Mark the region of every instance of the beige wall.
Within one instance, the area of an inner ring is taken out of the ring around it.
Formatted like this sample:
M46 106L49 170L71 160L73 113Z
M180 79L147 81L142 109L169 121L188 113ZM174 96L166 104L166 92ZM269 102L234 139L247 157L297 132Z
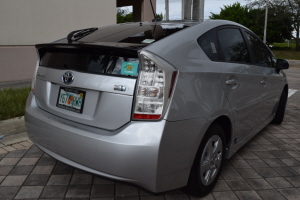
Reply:
M116 0L0 0L0 45L32 45L38 43L50 42L67 36L68 33L74 30L92 27L98 27L116 23Z
M144 0L142 3L142 21L152 21L154 18L153 11L151 5L150 0ZM154 9L155 13L156 11L156 0L152 0L153 5Z
M0 0L0 82L24 80L31 79L33 74L37 58L33 44L51 42L58 39L66 37L68 33L74 30L92 27L99 27L116 23L116 0ZM30 46L21 46L23 45L32 45Z
M23 46L19 47L9 46L0 46L0 82L14 81L31 79L33 75L33 72L35 68L37 60L37 57L35 49L33 46Z

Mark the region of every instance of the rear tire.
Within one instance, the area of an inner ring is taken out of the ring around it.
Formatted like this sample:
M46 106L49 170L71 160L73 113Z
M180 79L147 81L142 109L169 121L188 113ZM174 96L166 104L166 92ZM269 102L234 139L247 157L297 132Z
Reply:
M278 105L275 115L275 116L272 122L270 123L277 124L281 124L284 118L285 111L286 107L287 99L287 91L284 89L281 95Z
M223 163L226 143L225 140L224 131L222 127L218 124L212 124L208 129L205 135L202 140L197 153L191 170L189 179L188 184L185 189L186 192L192 196L201 197L206 195L211 192L217 181L221 172Z

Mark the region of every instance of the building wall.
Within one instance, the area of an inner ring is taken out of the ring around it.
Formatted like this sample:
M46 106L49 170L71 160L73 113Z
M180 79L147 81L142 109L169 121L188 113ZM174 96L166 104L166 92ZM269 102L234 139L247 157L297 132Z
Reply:
M33 73L37 59L36 53L33 45L39 43L47 43L67 36L71 31L91 27L99 27L116 23L116 0L0 0L0 82L24 80L32 78Z
M153 14L153 11L151 5L150 0L144 0L142 3L142 9L141 9L143 14L142 15L142 21L151 21L155 18ZM156 0L152 0L152 4L153 4L154 11L156 11Z
M37 61L37 56L35 48L32 46L0 46L0 82L5 82L23 80L27 80L32 78L33 74Z
M67 36L68 33L74 30L92 27L98 27L116 23L116 0L0 0L0 45L32 45L39 43L50 42Z

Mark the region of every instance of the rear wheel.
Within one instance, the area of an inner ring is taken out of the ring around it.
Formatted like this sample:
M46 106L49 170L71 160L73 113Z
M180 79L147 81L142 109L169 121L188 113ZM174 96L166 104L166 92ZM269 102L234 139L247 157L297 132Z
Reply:
M196 156L190 175L188 184L186 187L186 192L193 196L199 197L204 196L212 190L216 183L221 172L223 160L224 160L225 144L225 140L223 128L217 124L212 124L207 131L201 143Z
M287 99L287 91L284 89L281 95L278 105L275 115L275 116L272 122L270 123L277 124L281 124L284 118L285 111L286 107Z

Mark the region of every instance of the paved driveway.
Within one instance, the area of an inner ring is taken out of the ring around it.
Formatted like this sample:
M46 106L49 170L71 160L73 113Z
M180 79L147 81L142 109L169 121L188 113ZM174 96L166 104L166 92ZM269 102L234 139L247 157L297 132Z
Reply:
M212 193L202 199L230 200L235 199L262 199L266 200L287 199L300 199L300 92L298 92L289 99L289 104L286 111L286 116L282 125L269 125L256 136L244 147L240 150L229 160L225 164L224 169L218 182ZM11 199L93 199L111 200L113 199L152 200L168 200L175 199L179 200L198 199L189 196L179 190L172 191L156 196L150 194L133 186L105 179L73 168L55 160L42 152L29 141L5 147L8 153L0 152L0 200ZM287 72L292 74L291 78L293 89L300 89L300 69L293 68Z

